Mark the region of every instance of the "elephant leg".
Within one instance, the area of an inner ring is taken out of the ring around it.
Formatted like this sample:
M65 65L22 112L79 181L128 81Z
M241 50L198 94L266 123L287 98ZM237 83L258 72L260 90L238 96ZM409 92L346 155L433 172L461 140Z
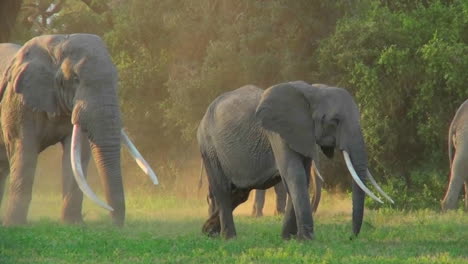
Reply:
M37 142L31 137L24 138L12 141L7 147L9 160L11 177L9 187L8 201L5 215L2 223L6 226L26 224L27 215L32 195L32 190L38 154Z
M283 183L284 182L280 182L274 186L274 188L276 195L276 208L275 215L280 215L285 213L285 211L287 195L286 189Z
M263 209L265 201L266 190L256 190L255 192L255 196L253 208L252 216L256 217L260 217L263 216Z
M208 178L210 192L213 197L216 209L213 210L214 212L205 223L202 229L202 232L209 235L214 235L221 234L224 238L228 239L236 236L236 233L232 214L231 185L225 175L215 154L213 153L210 155L202 151L202 156Z
M62 142L62 147L63 151L62 158L62 207L61 218L63 222L73 224L83 222L82 215L82 208L83 194L74 178L71 163L71 136L67 136ZM85 177L86 177L88 164L90 159L90 149L88 141L85 135L83 133L82 144L82 151L81 155L82 163L82 169Z
M456 152L454 159L452 164L451 173L449 184L446 194L442 202L442 209L447 210L456 209L458 197L459 197L464 181L464 177L468 170L468 163L465 161L468 160L468 152L466 155L462 152Z
M207 197L207 200L209 205L208 214L209 212L209 217L205 222L202 228L202 233L206 234L209 236L218 236L220 233L221 229L219 215L219 210L216 204L216 202L214 196L211 191L211 188L209 188L209 193Z
M286 206L285 216L284 217L282 229L282 238L288 240L297 235L297 226L296 217L293 205L291 200L289 196L288 195Z
M10 169L9 167L9 163L6 152L5 148L0 147L0 208L4 194L6 181L9 174Z
M308 190L309 182L309 178L306 170L310 170L310 159L305 158L298 153L290 149L288 145L283 141L279 135L275 133L271 133L269 136L276 162L278 168L283 181L286 184L291 201L294 208L298 230L297 235L297 239L313 239L313 221L310 203L310 199ZM309 164L308 168L305 168L305 164Z
M466 180L465 181L465 211L468 211L468 179Z

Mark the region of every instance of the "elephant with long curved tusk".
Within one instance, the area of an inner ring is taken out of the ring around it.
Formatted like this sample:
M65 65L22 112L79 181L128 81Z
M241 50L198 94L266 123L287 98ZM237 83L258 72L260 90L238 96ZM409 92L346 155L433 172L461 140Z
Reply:
M104 43L98 36L89 34L74 34L70 35L46 35L33 38L22 46L11 44L0 44L0 103L2 136L0 138L0 200L3 194L7 174L11 174L8 202L3 218L3 225L22 224L26 222L38 154L48 147L60 142L63 148L62 165L63 182L62 193L62 220L70 223L83 222L81 213L83 193L98 205L110 211L115 224L123 226L125 217L125 200L121 172L120 155L121 141L127 146L139 165L151 178L154 183L158 183L156 176L148 164L141 156L122 129L117 93L117 72ZM102 180L107 203L100 200L86 182L86 169L92 152L98 172Z
M209 184L210 215L203 226L202 231L209 235L221 235L226 238L233 238L236 234L232 212L237 206L245 201L252 189L266 189L283 180L288 194L288 198L282 231L282 238L313 239L313 219L308 189L311 164L317 157L315 150L317 144L327 157L332 157L336 148L342 152L353 179L353 233L358 236L363 222L365 193L379 202L383 201L370 191L365 184L368 177L367 155L361 127L359 110L351 95L344 89L318 84L311 85L301 81L276 84L265 91L251 84L221 95L210 104L198 128L197 137Z

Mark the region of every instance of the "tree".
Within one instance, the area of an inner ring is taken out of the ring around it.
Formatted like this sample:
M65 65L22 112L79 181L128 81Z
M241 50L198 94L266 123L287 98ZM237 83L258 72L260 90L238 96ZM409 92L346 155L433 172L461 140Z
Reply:
M7 42L10 40L12 30L13 30L17 17L19 13L22 2L21 0L4 0L0 2L0 25L2 25L0 32L0 43Z

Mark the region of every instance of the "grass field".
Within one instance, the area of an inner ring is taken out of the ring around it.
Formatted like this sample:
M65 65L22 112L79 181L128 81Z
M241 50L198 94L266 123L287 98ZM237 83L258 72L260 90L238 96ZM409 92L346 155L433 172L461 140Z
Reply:
M238 237L230 241L208 238L201 234L200 230L207 213L207 208L203 199L184 199L171 196L160 197L140 193L127 193L127 220L125 228L119 229L112 226L106 212L86 201L84 211L86 224L82 226L66 226L59 222L60 203L56 194L44 195L35 195L30 212L30 225L21 227L7 228L0 227L0 263L220 263L468 263L468 214L460 210L445 214L433 211L402 212L389 210L371 211L367 209L362 230L358 239L349 240L351 227L350 220L350 200L324 194L324 199L315 218L315 240L310 242L284 241L280 238L281 217L272 215L272 196L268 201L265 209L266 217L256 219L248 216L252 204L248 203L237 209L235 218Z

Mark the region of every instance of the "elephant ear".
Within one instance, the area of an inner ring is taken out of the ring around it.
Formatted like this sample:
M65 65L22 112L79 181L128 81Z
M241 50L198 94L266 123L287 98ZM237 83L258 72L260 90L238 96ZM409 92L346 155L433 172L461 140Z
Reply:
M256 110L256 117L259 121L262 127L270 131L278 133L288 144L293 150L305 156L312 157L315 144L314 127L312 119L312 112L308 102L302 91L290 84L285 83L273 86L266 90L263 94L260 102Z
M8 82L12 90L19 95L21 101L30 108L35 111L43 111L49 113L53 113L57 114L59 112L57 98L57 92L55 86L55 75L51 63L48 58L44 61L39 59L44 57L42 55L32 59L27 59L33 56L27 52L19 51L5 75L2 93L6 89Z

